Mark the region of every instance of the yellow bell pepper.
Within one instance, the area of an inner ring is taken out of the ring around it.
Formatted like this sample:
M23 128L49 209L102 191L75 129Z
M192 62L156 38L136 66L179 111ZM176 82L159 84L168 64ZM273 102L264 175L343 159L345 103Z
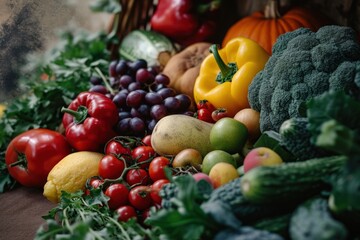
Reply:
M259 44L252 40L242 37L238 37L228 42L224 48L218 50L216 45L211 45L210 50L213 54L208 55L203 61L201 65L199 74L195 82L194 89L194 98L196 103L202 100L207 100L217 108L225 108L232 118L241 109L249 107L248 97L248 87L255 76L259 71L263 69L270 56L267 53Z

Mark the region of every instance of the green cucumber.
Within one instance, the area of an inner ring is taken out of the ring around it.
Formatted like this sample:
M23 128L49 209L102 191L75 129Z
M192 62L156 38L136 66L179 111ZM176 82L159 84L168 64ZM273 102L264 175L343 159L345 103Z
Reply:
M311 196L320 192L328 185L325 180L331 176L331 174L336 173L342 168L347 160L346 156L331 156L329 157L315 158L301 162L294 162L284 163L280 165L268 166L260 166L255 168L248 172L242 177L241 186L242 193L246 199L253 203L262 204L266 204L270 203L275 204L286 204L300 202Z
M226 204L231 211L242 223L246 224L250 224L254 222L264 218L268 218L282 214L291 212L296 206L289 204L280 206L278 205L265 205L255 204L247 200L243 195L240 186L241 186L242 176L216 189L211 193L210 198L206 202L201 205L204 207L211 208L213 203L218 204Z
M166 62L177 52L172 42L165 36L159 33L153 31L145 30L133 30L123 38L119 49L120 57L125 60L134 61L138 59L142 59L146 60L149 66L165 66Z

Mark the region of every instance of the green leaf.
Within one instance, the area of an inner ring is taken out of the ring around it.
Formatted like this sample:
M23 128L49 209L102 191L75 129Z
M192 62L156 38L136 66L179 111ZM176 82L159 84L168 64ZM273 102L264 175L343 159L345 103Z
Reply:
M270 130L271 131L266 131L261 134L258 140L254 143L253 148L262 147L267 147L273 150L280 155L283 160L285 161L289 161L294 158L292 154L280 145L280 134L274 131Z
M193 239L195 240L200 238L204 231L204 225L199 222L192 216L188 214L183 214L176 210L170 210L160 209L155 215L148 218L146 223L152 226L157 226L161 228L163 233L170 239ZM186 229L186 231L183 230Z
M342 91L331 91L323 94L319 96L315 97L307 102L307 116L309 120L309 129L314 137L312 140L315 141L317 136L321 131L321 125L325 122L329 120L334 119L340 123L348 127L357 131L360 131L360 122L358 118L360 115L360 102L351 97Z

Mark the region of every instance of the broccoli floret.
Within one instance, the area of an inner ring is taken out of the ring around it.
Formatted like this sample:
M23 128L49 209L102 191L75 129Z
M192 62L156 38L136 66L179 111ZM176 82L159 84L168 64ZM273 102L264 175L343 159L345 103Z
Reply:
M262 132L269 130L279 131L280 125L286 120L295 117L301 117L301 106L308 100L330 90L345 90L348 95L360 97L360 48L355 31L351 28L342 26L330 25L320 28L316 33L304 27L281 35L273 47L273 52L264 69L256 75L249 87L248 96L250 107L260 112L260 128Z

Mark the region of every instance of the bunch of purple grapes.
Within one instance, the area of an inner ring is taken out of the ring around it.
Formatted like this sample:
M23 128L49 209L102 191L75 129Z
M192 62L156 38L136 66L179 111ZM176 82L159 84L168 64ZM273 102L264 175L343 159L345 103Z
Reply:
M111 98L118 108L119 112L119 121L117 125L117 134L125 136L143 136L151 134L157 122L162 118L171 114L184 114L192 116L194 113L190 110L191 104L191 100L189 96L184 94L179 94L173 89L167 86L170 82L169 77L163 74L156 67L148 67L147 62L141 58L135 61L117 60L112 61L109 66L109 86L105 85L101 77L95 75L90 78L92 85L89 91L99 92Z

